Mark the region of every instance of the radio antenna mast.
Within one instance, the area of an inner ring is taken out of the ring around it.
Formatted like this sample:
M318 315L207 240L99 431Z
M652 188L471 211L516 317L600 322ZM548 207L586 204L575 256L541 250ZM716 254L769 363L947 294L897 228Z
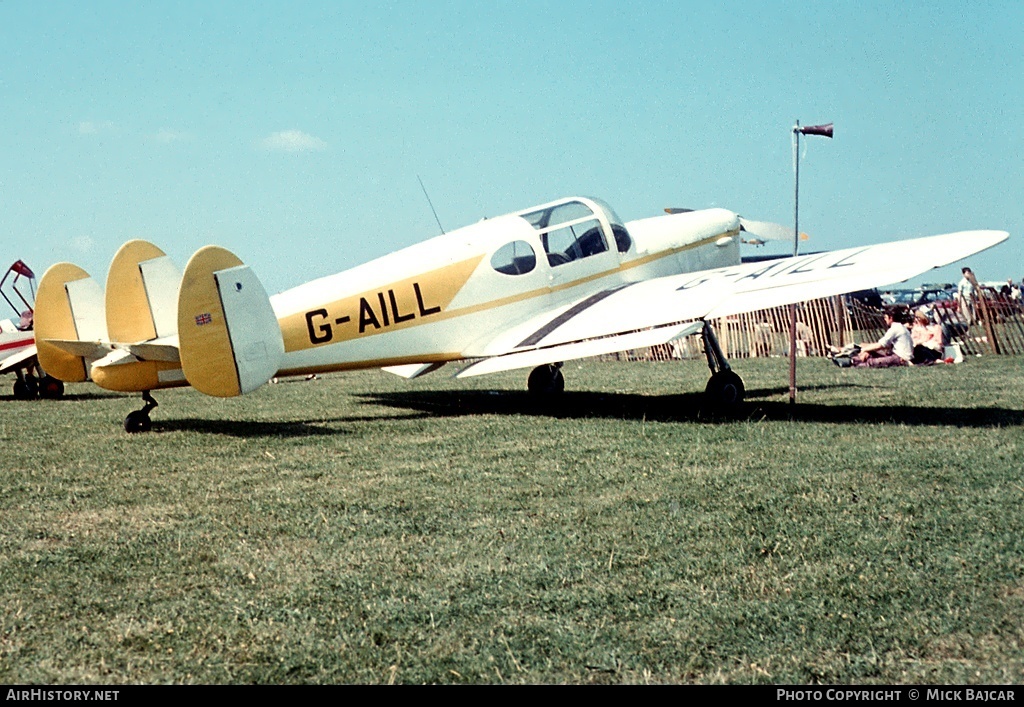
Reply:
M418 180L432 212L438 225L442 235L446 233L439 219L435 209L425 187L421 178L417 175Z

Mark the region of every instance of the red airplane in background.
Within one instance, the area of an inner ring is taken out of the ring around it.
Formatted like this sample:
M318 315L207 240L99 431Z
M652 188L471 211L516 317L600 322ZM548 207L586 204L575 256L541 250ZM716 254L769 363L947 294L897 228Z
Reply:
M18 399L26 400L38 397L57 398L63 396L64 386L61 381L45 374L39 366L33 329L34 317L35 274L22 260L16 260L0 280L0 294L13 312L16 319L0 319L0 373L14 372L17 377L13 388L14 396ZM20 280L28 285L28 296L18 286Z

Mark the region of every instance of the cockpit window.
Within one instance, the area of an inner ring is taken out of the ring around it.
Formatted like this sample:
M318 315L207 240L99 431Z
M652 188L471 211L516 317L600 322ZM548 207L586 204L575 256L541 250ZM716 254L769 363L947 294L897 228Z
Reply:
M541 239L546 251L549 263L556 266L608 251L600 223L597 219L589 219L559 228L555 228L541 234Z
M576 221L594 216L593 211L584 203L576 201L570 201L530 213L524 214L523 217L537 229L543 231L572 221Z
M550 266L557 266L608 251L608 247L600 222L593 211L585 203L578 201L569 201L521 215L538 230Z
M617 248L618 251L623 253L628 252L632 244L631 238L628 232L624 226L617 223L612 223L612 229Z
M594 202L604 213L610 224L616 245L618 251L623 253L628 252L632 244L632 240L622 221L615 212L612 207L602 200L597 198L590 197L590 200Z
M518 240L507 244L494 253L490 262L492 267L498 272L509 275L519 275L531 272L536 267L536 257L534 249L527 241Z

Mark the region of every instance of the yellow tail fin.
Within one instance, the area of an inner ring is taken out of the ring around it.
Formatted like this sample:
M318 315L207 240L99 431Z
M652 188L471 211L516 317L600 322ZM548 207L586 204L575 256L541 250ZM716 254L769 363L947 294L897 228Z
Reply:
M195 389L212 396L231 397L250 392L264 384L277 372L284 355L283 341L278 323L265 290L255 274L232 253L220 247L208 246L196 252L185 268L178 296L177 319L181 364L186 378Z
M107 331L111 341L122 343L135 343L173 335L176 331L177 320L175 312L180 273L163 251L151 243L141 240L133 240L125 243L114 256L107 275L105 302Z
M51 340L86 341L107 341L102 288L85 271L72 263L59 263L50 267L42 277L36 296L34 327L40 366L50 375L66 382L80 382L88 379L91 360L84 356L76 355L47 342Z

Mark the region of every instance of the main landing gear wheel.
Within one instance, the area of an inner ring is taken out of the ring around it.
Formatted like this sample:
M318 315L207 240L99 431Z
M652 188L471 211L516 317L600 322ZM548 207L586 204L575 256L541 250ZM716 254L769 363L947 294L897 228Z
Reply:
M539 366L530 373L528 380L528 391L532 394L540 396L549 396L564 392L564 378L560 369L563 364L557 363Z
M39 386L38 379L31 374L27 374L15 381L13 391L15 398L19 400L35 400L39 393Z
M743 381L738 374L731 370L721 370L712 375L705 389L705 395L713 407L722 410L726 410L734 408L742 402L745 393Z
M58 379L46 374L39 382L39 397L46 399L58 399L62 397L65 391L64 383Z
M742 403L745 391L743 382L739 375L732 371L724 354L710 325L705 321L702 333L704 348L709 368L712 374L705 390L705 398L711 408L725 412L734 410Z
M129 413L124 420L124 428L126 432L133 433L148 432L151 428L150 411L159 405L152 397L149 391L144 391L142 396L145 404L142 409Z

